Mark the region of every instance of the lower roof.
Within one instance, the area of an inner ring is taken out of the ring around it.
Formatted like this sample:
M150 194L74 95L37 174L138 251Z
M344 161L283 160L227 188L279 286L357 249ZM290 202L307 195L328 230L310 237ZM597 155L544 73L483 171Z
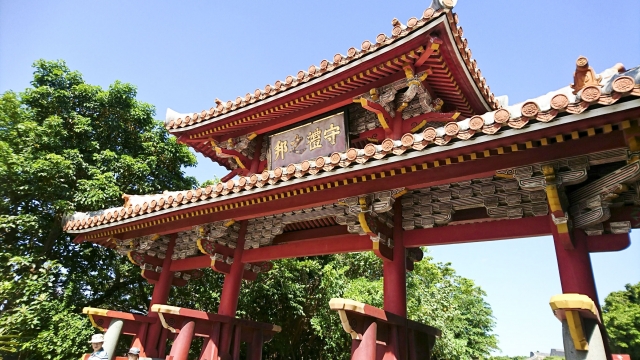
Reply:
M80 212L67 216L63 222L65 231L74 234L87 234L135 223L139 221L165 217L184 209L203 206L212 207L224 200L244 201L246 196L254 197L271 188L302 184L319 177L326 178L354 170L369 169L373 173L381 163L377 159L388 158L387 162L419 157L496 139L516 136L520 133L534 131L568 122L578 122L591 114L597 116L610 112L621 111L632 108L640 108L640 100L632 100L640 96L640 66L627 70L617 66L600 73L602 80L600 84L588 86L574 94L569 86L517 104L435 128L428 128L420 133L403 135L400 139L385 139L380 145L369 143L362 149L349 149L343 153L335 153L331 155L248 176L204 188L147 195L131 195L124 206L91 212ZM572 114L584 114L579 117L571 117Z

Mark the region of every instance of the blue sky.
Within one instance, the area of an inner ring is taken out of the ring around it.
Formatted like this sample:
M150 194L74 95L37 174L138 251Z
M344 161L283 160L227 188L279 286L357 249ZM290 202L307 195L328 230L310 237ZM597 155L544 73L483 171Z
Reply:
M189 1L0 1L0 91L20 91L29 85L32 75L31 63L38 58L66 60L70 67L82 72L87 82L105 87L118 79L138 86L138 98L156 106L158 119L163 119L167 106L184 113L210 108L215 98L229 100L285 78L339 52L345 54L350 46L358 46L366 39L373 41L379 32L390 34L394 16L404 23L412 16L419 17L431 1L348 1L296 2L280 0L265 2ZM629 68L640 64L640 6L639 1L563 0L514 1L510 0L460 0L456 9L473 55L495 95L509 95L510 104L525 100L570 84L578 55L586 55L598 73L620 61ZM520 240L432 247L430 253L437 261L451 261L461 275L474 279L487 293L497 320L497 330L503 354L524 355L531 351L562 347L559 322L553 317L548 305L549 297L561 292L551 237ZM592 258L600 299L629 283L640 282L640 232L634 232L630 249L618 253L594 254ZM186 172L202 181L225 172L206 159L199 158L199 166Z

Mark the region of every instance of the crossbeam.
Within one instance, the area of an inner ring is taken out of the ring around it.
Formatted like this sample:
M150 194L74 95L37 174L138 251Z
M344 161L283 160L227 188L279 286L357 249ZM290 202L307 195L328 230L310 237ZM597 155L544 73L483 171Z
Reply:
M273 241L272 245L278 245L300 241L310 241L319 239L328 240L351 235L347 230L347 227L342 225L335 225L333 226L313 229L294 231L281 234L276 236Z
M368 236L361 236L357 234L351 234L340 238L335 238L329 241L324 239L320 239L305 241L301 244L296 242L293 242L281 245L268 246L262 248L245 250L242 257L242 262L244 263L308 256L314 256L352 252L358 252L372 250L372 242Z
M504 221L493 221L482 223L469 224L452 226L439 227L406 231L403 236L405 247L412 247L442 245L449 244L478 242L520 238L551 235L551 230L549 224L549 220L547 216L540 216L518 219L512 219Z

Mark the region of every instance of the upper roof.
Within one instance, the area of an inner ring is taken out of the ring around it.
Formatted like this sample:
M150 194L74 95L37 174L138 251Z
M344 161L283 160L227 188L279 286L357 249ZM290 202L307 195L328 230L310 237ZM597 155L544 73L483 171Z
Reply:
M208 146L199 146L202 141L219 136L225 138L250 133L253 126L278 118L323 102L323 106L328 106L326 100L349 92L362 86L402 71L403 62L419 58L432 38L420 35L435 34L447 45L432 56L433 63L428 65L442 72L433 76L434 84L430 84L437 96L456 108L464 117L500 107L499 103L488 87L468 47L461 28L457 26L458 18L451 10L457 1L451 0L433 0L431 6L425 10L420 18L413 17L403 24L395 18L392 22L393 26L390 37L383 33L377 35L374 42L365 40L358 49L352 46L345 55L338 53L330 60L322 60L319 65L312 65L308 68L275 83L225 102L216 99L216 104L208 110L191 113L178 113L168 108L165 123L169 131L204 155L215 159L215 152ZM447 82L439 82L439 76Z
M385 139L380 145L369 143L362 149L351 148L344 152L278 168L238 179L200 189L171 192L153 195L130 196L124 206L88 213L75 213L64 220L64 230L70 233L85 233L133 222L156 215L165 216L181 209L199 205L212 204L243 193L281 186L287 186L289 181L297 179L305 181L325 173L358 165L374 167L380 165L378 159L401 156L407 152L416 152L420 156L444 150L443 146L458 142L464 142L480 136L487 141L503 137L515 136L520 132L526 132L531 124L538 123L537 128L553 127L557 118L583 113L593 106L608 106L630 97L640 97L640 66L626 71L621 63L599 74L600 81L596 84L588 84L576 91L574 87L568 86L511 106L470 117L435 128L431 126L416 134L407 133L399 139ZM636 100L628 106L640 107Z

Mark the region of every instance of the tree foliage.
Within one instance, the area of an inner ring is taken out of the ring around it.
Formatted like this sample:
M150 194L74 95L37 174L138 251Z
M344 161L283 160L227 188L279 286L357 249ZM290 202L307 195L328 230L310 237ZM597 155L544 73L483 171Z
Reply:
M2 262L0 289L0 334L15 335L18 339L21 358L76 358L84 337L76 337L91 331L84 317L78 315L83 305L145 311L151 289L132 265L122 260L114 252L88 244L77 245L60 229L64 213L76 211L88 211L120 205L122 193L141 194L190 188L196 185L195 179L183 176L182 167L195 165L195 158L184 145L179 145L154 118L154 106L136 100L136 88L132 85L116 81L107 89L87 84L79 72L71 71L64 62L39 60L34 65L34 78L30 87L21 93L7 92L0 97L0 185L0 247Z
M21 93L7 92L0 97L0 187L0 354L12 354L22 359L75 359L88 350L86 339L95 331L81 312L82 307L89 306L141 313L146 313L152 288L139 274L139 269L113 251L87 243L77 244L60 230L64 213L76 211L88 211L121 205L121 194L143 194L196 187L195 179L184 176L182 167L195 165L195 158L185 146L179 145L154 118L153 106L136 100L135 86L117 81L107 89L87 84L79 73L68 68L63 61L36 61L32 86ZM372 252L276 261L272 271L260 275L257 281L243 283L238 316L281 325L284 331L266 345L264 359L347 359L351 338L343 331L336 313L330 311L328 304L332 297L345 297L382 307L382 263ZM427 258L418 264L407 280L410 318L443 329L443 336L436 344L436 359L468 359L488 355L496 346L491 309L483 299L485 293L470 280L458 276L449 264L438 264ZM169 302L173 305L216 312L224 276L206 269L204 277L181 288L172 288Z
M283 327L283 332L266 345L265 352L266 359L348 359L351 342L350 336L344 332L336 313L330 310L328 305L330 298L341 297L356 300L378 307L383 307L383 294L382 263L372 252L299 259L290 259L278 261L270 272L260 275L257 281L243 285L239 311L244 317L266 322L272 322ZM408 314L411 319L440 328L444 334L436 342L434 359L468 359L486 356L497 347L497 338L491 333L494 323L490 306L483 300L484 292L470 280L458 276L449 264L436 263L428 257L416 264L414 271L408 274L407 282Z
M640 282L634 285L630 284L625 285L625 290L610 293L605 299L605 303L603 309L603 317L606 329L610 339L612 352L622 354L629 354L632 359L640 359Z

